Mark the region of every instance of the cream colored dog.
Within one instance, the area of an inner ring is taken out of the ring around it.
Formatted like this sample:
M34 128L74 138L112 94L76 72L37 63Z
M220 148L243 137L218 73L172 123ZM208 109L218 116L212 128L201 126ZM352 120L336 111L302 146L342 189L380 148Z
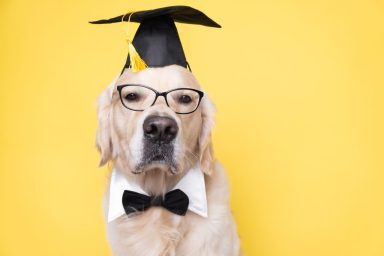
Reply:
M166 103L164 97L158 97L155 104L142 111L132 111L123 105L116 87L125 84L137 84L149 86L159 92L163 92L179 87L190 88L200 90L200 86L191 72L184 68L176 65L159 68L148 68L140 72L134 73L128 69L102 93L98 99L98 127L96 143L101 155L100 167L109 161L122 173L127 180L136 184L149 195L162 195L171 190L186 174L193 166L199 165L204 174L205 186L208 211L208 217L200 216L188 210L184 216L177 215L161 207L153 207L132 216L125 214L107 223L107 235L114 255L119 256L137 255L150 256L166 255L225 256L240 255L240 246L235 224L230 211L228 199L229 195L228 186L223 168L214 158L211 141L211 131L213 126L214 108L206 94L202 97L200 105L192 114L176 114ZM144 123L150 117L159 117L171 122L172 141L162 148L157 148L160 156L148 152ZM109 193L108 188L105 199L105 212L108 216Z

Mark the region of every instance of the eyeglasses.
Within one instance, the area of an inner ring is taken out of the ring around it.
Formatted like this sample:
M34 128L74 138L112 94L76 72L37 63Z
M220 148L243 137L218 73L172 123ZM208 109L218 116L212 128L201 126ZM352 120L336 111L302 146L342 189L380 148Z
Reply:
M180 114L189 114L195 111L198 107L204 94L203 92L195 89L189 88L178 88L174 89L164 92L159 92L152 88L147 86L142 85L130 84L116 86L119 93L120 99L124 107L131 110L136 111L143 111L148 108L154 105L156 101L159 96L163 96L168 107L170 107L175 113Z

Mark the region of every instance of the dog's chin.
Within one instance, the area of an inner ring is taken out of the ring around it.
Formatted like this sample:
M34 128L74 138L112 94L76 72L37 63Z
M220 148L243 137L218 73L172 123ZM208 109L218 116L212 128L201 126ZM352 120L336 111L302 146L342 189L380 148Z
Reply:
M172 163L170 163L167 161L159 159L153 159L155 160L148 161L145 163L141 163L137 165L133 172L135 174L146 174L152 172L162 172L166 174L167 175L174 175L178 173L178 169L177 166Z

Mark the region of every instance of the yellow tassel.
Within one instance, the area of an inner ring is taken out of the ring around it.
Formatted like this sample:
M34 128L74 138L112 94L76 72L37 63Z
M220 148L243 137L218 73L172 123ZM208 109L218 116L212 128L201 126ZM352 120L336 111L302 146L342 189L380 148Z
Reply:
M128 52L130 60L130 69L131 67L132 71L137 72L145 69L148 67L144 60L142 59L136 50L132 42L129 38L130 38L129 35L128 26L126 32L127 38L126 40L128 44ZM132 12L129 17L128 20L128 24L129 24L131 16L132 16L133 12ZM126 15L123 15L122 19L122 23L123 23L124 17Z
M130 61L130 68L135 72L143 70L147 68L147 64L145 62L140 56L132 43L129 39L127 39L128 45L128 49Z

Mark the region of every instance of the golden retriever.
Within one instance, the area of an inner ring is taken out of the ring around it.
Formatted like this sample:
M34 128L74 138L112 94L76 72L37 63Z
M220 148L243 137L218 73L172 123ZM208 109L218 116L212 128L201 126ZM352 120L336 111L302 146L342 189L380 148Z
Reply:
M200 104L193 113L185 114L176 113L170 102L166 102L164 97L159 96L154 104L138 111L128 109L123 103L124 97L135 98L135 94L119 96L118 85L144 85L152 88L158 92L165 92L179 87L200 90L200 86L192 73L181 66L172 65L159 68L148 68L137 73L127 69L98 97L98 125L96 144L101 156L100 167L110 161L114 169L148 195L161 196L170 191L197 165L202 174L207 204L207 216L188 210L184 216L175 214L162 207L151 207L144 211L131 214L124 214L107 221L107 236L114 256L140 255L147 256L171 255L222 256L240 255L240 245L235 224L229 206L229 192L225 173L221 165L214 159L211 140L211 132L214 121L214 107L206 93L201 99ZM153 125L148 127L144 124L151 118L166 127L154 140L151 136ZM110 185L104 199L105 214L107 219L110 206ZM159 138L165 140L161 143L155 142ZM116 200L121 203L121 197Z

